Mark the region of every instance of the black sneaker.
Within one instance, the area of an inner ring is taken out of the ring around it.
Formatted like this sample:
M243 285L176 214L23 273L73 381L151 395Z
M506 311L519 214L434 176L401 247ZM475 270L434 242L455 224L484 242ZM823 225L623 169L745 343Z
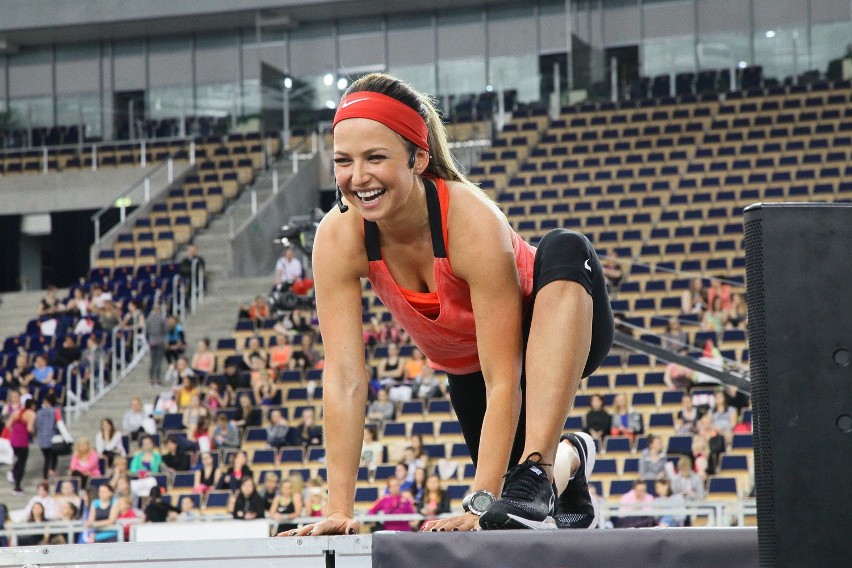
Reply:
M554 519L558 528L593 528L597 525L599 518L599 512L597 504L591 497L588 486L588 479L594 468L596 456L596 448L593 439L587 434L580 432L564 435L561 439L570 441L577 451L581 463L575 474L559 497L556 512Z
M554 514L556 498L552 483L541 466L541 453L534 452L523 462L511 468L505 476L505 483L500 499L491 504L487 511L480 518L480 528L484 530L515 529L553 529L557 528L552 516Z

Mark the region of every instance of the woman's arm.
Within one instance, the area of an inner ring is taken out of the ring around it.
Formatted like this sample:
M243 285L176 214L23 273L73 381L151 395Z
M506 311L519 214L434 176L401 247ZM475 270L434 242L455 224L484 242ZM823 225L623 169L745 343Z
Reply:
M294 512L289 515L288 518L293 519L298 517L303 514L304 505L302 497L300 493L294 493L292 497L293 503Z
M478 465L472 489L485 489L499 496L502 486L502 479L509 465L509 457L517 426L522 398L520 387L522 356L522 341L521 334L522 312L520 285L508 223L494 205L468 190L453 192L449 215L450 255L453 271L469 284L476 329L477 344L481 367L485 381L487 405L481 435ZM477 223L470 223L470 219L476 219Z
M363 244L362 220L357 214L345 217L338 211L332 210L320 224L315 240L313 258L317 310L325 351L325 364L323 376L323 401L326 438L329 495L327 513L329 520L313 525L313 534L337 534L348 531L357 531L357 522L353 521L355 485L359 463L368 386L362 329L361 290L360 277L366 275L367 262Z

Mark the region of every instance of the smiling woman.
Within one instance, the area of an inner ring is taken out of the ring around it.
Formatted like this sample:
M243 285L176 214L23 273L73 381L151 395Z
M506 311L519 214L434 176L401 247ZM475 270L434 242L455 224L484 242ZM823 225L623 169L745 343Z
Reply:
M594 465L594 443L582 432L559 438L581 378L595 370L612 345L613 325L601 264L586 237L560 228L545 236L537 249L524 242L511 228L499 209L459 172L448 149L446 133L431 99L391 76L373 73L353 83L341 101L334 122L334 164L339 208L328 213L317 230L314 252L317 309L325 347L324 396L329 493L328 519L284 534L351 534L359 529L352 512L367 389L361 317L361 278L370 278L373 290L434 366L448 372L450 395L476 468L473 491L464 501L465 514L424 523L423 530L459 530L513 528L590 527L597 522L586 480Z

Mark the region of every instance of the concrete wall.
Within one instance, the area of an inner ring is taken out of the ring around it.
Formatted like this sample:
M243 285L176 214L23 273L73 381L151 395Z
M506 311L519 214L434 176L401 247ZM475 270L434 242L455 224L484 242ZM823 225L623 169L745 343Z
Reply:
M231 241L231 255L232 275L240 277L250 277L274 274L275 263L281 254L281 246L272 242L278 236L280 227L288 222L292 216L308 214L319 205L320 169L321 160L316 157L309 161L300 163L300 171L293 178L259 207L258 214L236 230L235 236Z
M86 171L71 171L42 175L17 175L0 177L0 214L27 214L88 209L98 209L110 203L133 184L145 177L146 173L150 173L156 166L103 169L96 172Z

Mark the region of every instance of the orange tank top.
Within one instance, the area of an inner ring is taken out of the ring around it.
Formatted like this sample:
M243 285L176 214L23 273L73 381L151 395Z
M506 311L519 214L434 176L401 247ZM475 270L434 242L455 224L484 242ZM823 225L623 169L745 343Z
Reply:
M449 208L450 191L443 179L424 179L434 258L435 291L426 293L403 289L396 283L382 258L377 224L365 220L365 242L369 263L368 277L375 293L435 368L459 375L480 371L474 318L468 284L454 274L447 253L449 238L447 231L447 212ZM523 305L526 310L532 292L535 248L522 240L516 233L512 232L515 257L520 280Z

